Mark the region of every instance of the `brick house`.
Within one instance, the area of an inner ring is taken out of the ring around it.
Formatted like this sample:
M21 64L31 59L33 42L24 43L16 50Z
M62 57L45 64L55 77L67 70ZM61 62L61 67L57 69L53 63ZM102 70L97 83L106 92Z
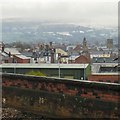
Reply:
M30 63L30 58L23 55L14 55L13 57L16 63Z
M75 59L75 63L84 63L82 64L90 63L90 59L87 57L83 55L81 55Z
M84 55L81 55L77 56L70 56L68 62L68 63L81 64L89 64L90 63L90 59L86 56Z

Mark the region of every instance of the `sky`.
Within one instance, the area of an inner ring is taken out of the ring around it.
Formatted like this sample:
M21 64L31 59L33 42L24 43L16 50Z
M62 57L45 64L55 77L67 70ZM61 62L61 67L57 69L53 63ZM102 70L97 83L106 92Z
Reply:
M26 20L41 21L50 21L66 23L70 23L86 25L101 26L117 26L118 24L118 0L0 0L0 8L2 12L0 12L0 18L4 19L13 18L18 18Z

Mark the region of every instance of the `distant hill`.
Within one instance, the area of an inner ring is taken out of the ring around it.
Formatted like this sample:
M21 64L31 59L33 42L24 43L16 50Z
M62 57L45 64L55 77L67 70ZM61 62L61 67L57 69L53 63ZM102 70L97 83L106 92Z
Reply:
M36 22L28 21L30 22L24 21L3 21L2 26L2 40L7 43L9 43L17 41L29 42L32 41L39 42L41 41L48 42L52 41L57 42L70 43L79 42L81 43L84 37L86 37L88 42L93 43L96 41L100 41L100 43L105 43L106 39L111 38L115 40L113 41L117 43L118 36L117 33L117 28L96 28L86 27L78 25L70 24L55 23L45 22Z

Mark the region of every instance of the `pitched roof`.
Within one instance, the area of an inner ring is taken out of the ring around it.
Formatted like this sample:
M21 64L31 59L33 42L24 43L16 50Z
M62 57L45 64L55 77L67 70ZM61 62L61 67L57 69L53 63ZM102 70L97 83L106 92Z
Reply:
M15 48L5 48L4 51L5 53L9 54L10 51L11 55L17 55L22 54Z
M68 53L63 50L59 48L57 50L56 48L56 53L61 53L61 55L66 55L67 57Z
M33 52L29 52L25 51L25 52L20 53L23 55L24 55L28 57L32 57L33 56Z
M113 59L109 57L109 58L104 57L98 58L100 57L93 57L92 62L93 63L105 63L103 62L108 63L118 63L118 60L114 61L114 59Z
M17 57L23 59L30 59L30 57L27 57L24 55L19 54L21 55L14 55Z
M0 54L4 57L9 57L7 56L9 55L4 52L0 52Z
M80 44L76 46L73 50L78 51L78 50L82 50L81 45Z
M71 55L69 58L69 60L74 60L80 56L81 55Z

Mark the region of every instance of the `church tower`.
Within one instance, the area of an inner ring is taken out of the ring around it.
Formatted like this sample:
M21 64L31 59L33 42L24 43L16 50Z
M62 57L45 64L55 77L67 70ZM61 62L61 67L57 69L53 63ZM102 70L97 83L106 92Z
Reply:
M83 50L88 50L87 43L87 41L85 37L84 36L83 43Z

